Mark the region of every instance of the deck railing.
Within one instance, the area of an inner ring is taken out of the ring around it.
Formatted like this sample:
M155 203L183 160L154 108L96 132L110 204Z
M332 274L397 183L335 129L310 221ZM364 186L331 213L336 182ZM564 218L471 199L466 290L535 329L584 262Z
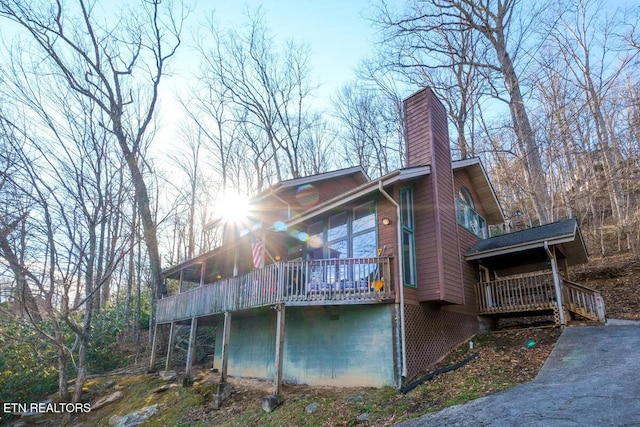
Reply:
M242 310L284 302L288 305L323 305L373 303L395 299L395 292L391 279L391 266L389 257L375 257L373 258L329 259L320 260L279 262L237 277L220 280L212 284L199 287L158 301L156 322L163 323L231 311Z
M587 286L563 279L563 298L565 306L568 310L590 320L598 321L602 323L606 322L605 315L605 308L604 301L600 293L596 290Z
M509 313L552 309L556 304L556 297L552 273L536 273L532 274L507 277L488 282L476 284L476 292L479 314L486 314Z

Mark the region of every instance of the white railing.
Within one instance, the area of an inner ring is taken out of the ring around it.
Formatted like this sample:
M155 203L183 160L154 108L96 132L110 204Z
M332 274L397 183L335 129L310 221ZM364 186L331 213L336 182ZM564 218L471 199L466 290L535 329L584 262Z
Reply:
M371 303L395 299L395 294L391 280L390 261L389 257L338 259L280 262L236 277L220 280L212 284L199 287L158 301L156 321L162 323L220 313L276 304L281 302L292 305Z
M604 323L606 319L604 300L598 291L590 287L563 279L563 295L564 303L567 309L587 319Z

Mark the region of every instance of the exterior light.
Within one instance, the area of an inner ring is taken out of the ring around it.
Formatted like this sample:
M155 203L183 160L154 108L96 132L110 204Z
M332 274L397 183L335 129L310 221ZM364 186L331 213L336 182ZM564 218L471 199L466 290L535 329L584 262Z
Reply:
M390 225L391 223L391 219L387 217L384 217L382 220L382 224L386 226Z

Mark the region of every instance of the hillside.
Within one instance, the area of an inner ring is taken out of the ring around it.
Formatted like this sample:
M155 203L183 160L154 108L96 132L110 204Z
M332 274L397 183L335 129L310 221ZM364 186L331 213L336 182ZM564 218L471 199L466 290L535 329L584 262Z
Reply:
M591 287L600 291L605 301L608 318L640 319L640 259L634 259L631 254L625 253L605 257L591 258L588 264L573 269L571 280Z
M143 408L148 420L143 424L150 426L238 426L253 425L276 426L314 425L323 426L385 426L502 390L533 379L551 351L560 333L557 328L546 327L508 330L473 337L473 350L467 342L453 352L439 366L451 365L478 351L478 357L461 368L435 377L405 394L394 389L313 387L301 385L287 385L283 386L284 404L272 413L265 413L261 408L261 398L271 392L271 383L263 381L230 378L234 392L219 411L212 410L211 395L217 375L210 372L207 365L198 367L194 384L190 387L182 387L178 378L163 381L158 374L144 374L144 364L137 368L137 374L110 375L94 379L87 384L85 399L93 405L89 414L63 418L59 415L30 417L9 421L8 425L81 426L136 425L120 418ZM605 258L591 260L590 264L573 270L571 279L600 290L605 298L609 317L632 319L640 319L640 262L624 254ZM98 408L98 401L114 399Z

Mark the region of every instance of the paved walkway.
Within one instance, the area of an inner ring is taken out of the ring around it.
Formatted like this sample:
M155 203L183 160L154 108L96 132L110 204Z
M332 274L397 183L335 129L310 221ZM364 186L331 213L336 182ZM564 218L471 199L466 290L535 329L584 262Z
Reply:
M427 415L397 425L404 427L431 426L634 426L640 426L640 326L639 322L610 320L607 326L592 326L572 327L565 329L545 364L534 381L460 405L447 408L437 413Z

